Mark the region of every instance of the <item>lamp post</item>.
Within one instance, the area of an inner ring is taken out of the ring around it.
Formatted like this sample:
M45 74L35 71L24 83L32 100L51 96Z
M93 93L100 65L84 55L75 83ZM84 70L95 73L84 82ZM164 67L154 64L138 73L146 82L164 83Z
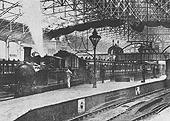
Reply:
M10 58L10 54L9 51L10 47L9 42L11 41L7 40L7 60L11 59Z
M97 88L96 83L96 48L98 43L101 38L102 37L98 35L96 30L95 28L92 34L89 38L92 43L94 51L94 59L93 57L94 61L94 75L93 84L93 88Z

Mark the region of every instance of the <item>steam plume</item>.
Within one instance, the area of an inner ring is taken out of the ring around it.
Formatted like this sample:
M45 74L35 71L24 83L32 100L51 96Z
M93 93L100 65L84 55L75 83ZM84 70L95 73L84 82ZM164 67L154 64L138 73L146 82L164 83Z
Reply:
M44 46L43 39L42 22L42 15L40 5L40 0L21 0L21 3L23 7L24 17L24 23L28 26L32 36L33 40L35 44L35 49L37 49L38 53L39 51L40 56L44 56L45 55Z

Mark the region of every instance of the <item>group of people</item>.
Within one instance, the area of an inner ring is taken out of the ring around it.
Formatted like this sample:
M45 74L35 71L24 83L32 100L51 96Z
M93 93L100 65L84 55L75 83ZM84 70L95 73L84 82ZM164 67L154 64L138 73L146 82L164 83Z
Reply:
M160 70L159 66L155 66L155 64L152 68L152 75L153 73L152 78L158 78L160 75ZM142 78L143 78L142 82L145 82L146 74L147 74L147 70L144 64L142 67Z
M90 84L92 84L94 80L95 79L97 78L95 74L94 75L94 71L92 67L91 66L87 66L86 70L87 74L86 73L87 77L85 80L85 83ZM70 88L71 85L70 84L71 79L73 75L73 73L70 68L66 68L66 79L68 88ZM105 67L104 65L100 65L100 72L98 80L99 78L103 84L104 83L105 77ZM144 64L142 67L142 78L143 78L141 82L145 82L146 74L147 74L147 70ZM153 74L153 78L157 78L157 77L159 74L159 67L153 67L152 70Z
M92 84L96 75L94 73L93 69L89 66L87 66L86 71L87 69L86 73L87 71L87 78L85 79L85 83ZM67 67L65 71L66 75L67 87L70 88L71 86L71 82L70 84L71 80L72 76L73 76L73 71L72 73L71 68ZM100 78L98 79L100 79L102 83L104 83L105 75L105 67L106 66L102 65L100 67Z
M158 78L159 77L160 71L159 66L153 66L152 70L153 76L153 78Z
M97 77L96 76L98 75L94 74L94 71L92 67L88 66L87 67L87 77L89 78L86 79L86 83L91 84L95 77L96 79ZM100 65L100 72L99 79L100 79L102 83L104 83L105 75L105 66L104 65Z

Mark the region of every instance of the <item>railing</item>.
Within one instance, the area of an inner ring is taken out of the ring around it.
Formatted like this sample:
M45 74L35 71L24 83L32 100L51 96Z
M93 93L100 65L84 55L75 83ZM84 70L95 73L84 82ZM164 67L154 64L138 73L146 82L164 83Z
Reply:
M16 67L17 67L19 63L22 63L18 60L19 61L12 60L14 61L7 60L9 61L3 60L1 61L0 62L0 74L13 74Z
M0 62L0 85L3 84L10 84L15 83L15 79L14 75L15 69L18 65L19 64L22 62L18 60L19 61L13 60L14 61L8 60L3 60L1 61Z
M124 54L119 54L117 57L118 60L121 61L158 61L162 60L163 61L168 59L169 58L169 54L165 55L167 54L159 53L122 53Z

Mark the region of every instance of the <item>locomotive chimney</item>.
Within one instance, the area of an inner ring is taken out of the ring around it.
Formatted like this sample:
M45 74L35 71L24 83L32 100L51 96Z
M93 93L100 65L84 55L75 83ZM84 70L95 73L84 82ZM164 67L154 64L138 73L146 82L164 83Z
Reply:
M31 51L32 47L24 47L24 61L29 62L31 61Z

